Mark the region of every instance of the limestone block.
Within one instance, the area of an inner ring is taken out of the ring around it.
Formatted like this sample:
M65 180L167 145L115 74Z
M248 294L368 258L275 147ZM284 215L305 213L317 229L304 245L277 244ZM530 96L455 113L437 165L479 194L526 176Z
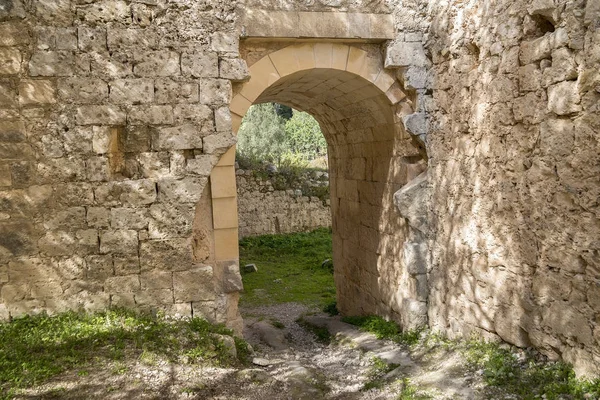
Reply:
M133 66L129 55L116 52L112 53L104 52L95 52L90 54L90 69L94 75L112 77L124 77L132 74Z
M155 270L143 273L140 276L141 286L142 290L148 290L173 289L173 273L168 271Z
M523 67L520 67L518 71L519 85L519 89L522 91L538 91L541 87L541 80L542 74L536 64L531 64Z
M229 149L229 148L237 143L237 139L235 136L228 134L221 133L219 134L209 135L203 138L203 150L205 154L211 154L218 155L222 154Z
M189 173L196 175L205 176L209 176L211 172L213 167L217 164L218 160L217 156L205 155L201 155L191 159L187 160L186 169Z
M213 112L211 108L202 104L179 104L174 106L174 116L176 124L182 124L191 122L203 125L201 129L202 131L211 133L214 131L213 122Z
M85 104L89 104L100 103L108 97L108 87L107 83L100 79L94 78L66 78L58 80L58 95L60 99L76 103Z
M237 54L239 51L239 35L235 32L217 32L210 35L211 50L222 53L233 53Z
M95 189L95 193L96 203L108 206L113 206L120 205L136 207L153 203L156 199L156 187L154 181L147 179L136 180L115 182L109 182L99 185Z
M150 150L152 137L155 133L154 129L144 126L131 126L119 136L120 150L126 153L138 153L145 152Z
M110 146L112 134L112 127L97 126L93 126L92 129L93 136L92 137L92 150L98 154L105 154L110 152Z
M110 230L100 233L100 254L112 254L116 253L123 254L137 254L138 250L138 233L134 230Z
M558 115L567 115L581 111L580 98L576 81L566 81L550 86L548 89L548 110L557 114Z
M199 101L199 88L197 82L180 82L165 78L161 79L156 79L155 84L155 102L160 104L175 103L193 103Z
M163 179L158 182L158 198L161 202L174 203L186 203L197 204L208 181L208 178L194 177L187 177L181 180L171 179Z
M216 106L225 105L231 103L232 93L232 88L230 80L218 79L203 79L200 84L200 102L204 104L208 104Z
M100 207L88 207L86 216L88 225L94 227L101 228L105 228L109 226L110 218L110 213L108 209Z
M104 284L104 288L105 292L110 293L132 293L139 292L141 288L139 275L135 274L134 275L110 277L105 280Z
M427 57L422 43L418 42L414 42L392 41L386 49L385 64L385 68L404 67L412 66L417 67L428 67L431 63Z
M541 15L545 17L554 23L555 25L558 21L558 9L553 0L534 0L528 5L527 10L530 15Z
M29 70L30 76L69 76L74 74L75 68L75 58L73 53L68 51L38 51L33 53L29 62Z
M403 245L403 256L402 260L407 272L411 275L425 274L427 272L428 260L427 262L428 254L428 247L426 243L405 242Z
M402 75L404 86L405 88L410 90L423 89L427 87L428 83L428 74L427 69L423 67L410 66L405 69Z
M93 131L91 127L77 127L74 129L69 129L68 131L64 131L62 136L64 143L64 148L66 152L72 155L87 155L92 152Z
M218 57L216 53L210 52L197 52L193 53L184 53L181 57L181 71L184 76L190 76L196 78L214 78L219 76Z
M47 217L43 225L45 229L50 230L69 229L81 229L86 227L86 211L84 207L70 207L70 208L53 213Z
M219 77L224 79L228 79L234 82L241 82L250 79L250 73L247 65L245 60L238 58L221 58L219 64Z
M552 62L551 67L547 68L543 71L543 75L542 79L544 87L548 86L561 81L570 80L575 80L578 76L577 66L574 56L568 48L561 48L553 51L552 54Z
M71 5L69 0L40 0L35 2L35 8L36 16L46 23L56 26L68 26L72 24L74 16L71 10Z
M138 274L140 271L140 263L139 258L137 254L123 255L125 254L118 254L113 256L113 264L114 274L118 276L123 275Z
M25 45L29 43L31 38L30 33L26 30L24 31L22 23L17 21L1 22L0 25L0 46L12 46Z
M158 138L153 144L154 148L158 150L175 150L198 149L202 149L202 138L203 134L197 125L191 124L186 124L184 125L167 128L160 128L158 131Z
M10 48L0 48L0 75L5 75L18 74L21 69L21 65L22 57L20 52L18 49Z
M12 185L11 169L9 164L0 164L0 187L7 187Z
M394 194L394 203L403 217L408 219L409 225L415 229L427 234L429 230L428 214L430 199L430 188L426 171L411 181Z
M157 269L172 271L180 271L189 270L193 263L192 256L192 248L188 238L177 238L179 239L159 240L149 240L141 242L140 249L140 263L142 272Z
M553 49L559 47L568 41L568 36L566 36L566 31L562 29L557 29L556 31L547 34L539 38L529 41L523 41L520 46L519 59L522 65L530 64L540 60L550 58Z
M214 300L216 297L214 285L213 268L209 266L203 266L194 268L188 271L173 272L173 285L175 302L189 302Z
M142 175L145 178L159 179L170 175L170 155L166 152L145 152L137 155L137 159L140 165Z
M91 184L87 183L67 183L65 184L58 184L54 186L53 199L56 206L74 206L91 205L94 201L94 195Z
M596 1L587 1L586 6L584 20L584 25L592 25L592 27L595 22L597 24L600 19L600 4Z
M218 108L214 111L215 125L217 132L230 132L232 128L232 121L231 112L228 106Z
M13 81L6 80L0 80L0 108L10 108L17 107L18 104L17 99L17 95L16 97L17 91Z
M86 278L91 279L104 280L109 277L114 275L113 266L113 261L111 255L90 255L85 258L85 262L86 266L85 273Z
M87 105L78 107L76 111L76 122L80 125L124 125L126 120L126 114L120 107L112 105Z
M75 28L68 27L66 28L58 28L56 31L56 48L59 50L77 50L78 44L77 33Z
M110 221L112 229L122 229L139 230L147 228L149 220L146 209L126 208L112 208L110 212Z
M128 119L131 124L167 125L170 125L174 123L173 108L169 105L145 105L141 106L132 106L129 112Z
M185 238L190 236L192 232L192 226L194 218L195 209L195 205L171 204L168 203L164 204L153 204L150 208L150 220L148 228L148 234L149 238L154 239Z
M110 82L110 93L109 98L112 103L121 104L131 104L148 103L153 101L154 91L154 84L152 79L121 79Z
M402 326L403 330L413 330L423 328L427 326L427 303L418 301L413 299L404 298L401 305L401 318Z
M86 51L86 52L95 51L97 52L106 50L107 37L106 28L92 28L84 26L77 27L78 45L79 50Z
M94 24L109 23L118 23L128 25L132 22L131 10L129 5L125 1L117 0L102 0L91 4L79 7L77 10L77 15L80 20Z
M116 28L112 28L108 30L107 42L109 51L147 49L155 49L158 47L159 37L157 32L149 29L136 29L128 28L124 29Z
M56 102L56 93L53 83L47 80L21 80L19 84L19 103L22 105L45 104L51 104Z
M41 253L51 256L57 256L77 254L88 254L97 252L98 247L97 243L98 239L98 235L96 230L84 230L73 232L61 231L48 231L38 242L38 247Z
M139 53L135 53L134 56L136 63L133 71L135 75L145 77L170 77L180 75L180 57L178 53L166 50L155 51Z
M413 135L426 135L429 130L427 116L425 113L414 113L401 117L405 128L408 132Z
M223 271L223 291L226 293L239 292L243 290L243 285L239 267L237 263L226 262Z

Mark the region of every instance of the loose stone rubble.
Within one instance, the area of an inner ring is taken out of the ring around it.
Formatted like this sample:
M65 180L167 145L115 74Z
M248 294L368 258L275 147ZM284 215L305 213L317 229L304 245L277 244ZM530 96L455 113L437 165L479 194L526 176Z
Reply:
M117 305L184 315L202 315L240 331L242 324L237 305L241 282L237 265L238 226L233 149L242 111L256 101L280 101L308 111L318 118L329 142L334 261L340 308L347 313L379 313L411 327L425 324L453 336L499 337L518 346L533 346L552 357L573 362L579 375L600 375L600 183L600 7L597 0L461 1L389 0L385 1L325 0L312 1L80 0L40 1L0 0L0 320L40 311L95 310ZM420 218L394 206L394 194L427 169L428 201Z

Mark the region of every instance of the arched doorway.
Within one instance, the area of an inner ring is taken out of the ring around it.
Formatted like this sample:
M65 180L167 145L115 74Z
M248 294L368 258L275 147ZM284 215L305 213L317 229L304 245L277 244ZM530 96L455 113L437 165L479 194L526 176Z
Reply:
M292 44L264 54L250 66L251 79L235 89L230 107L234 133L239 127L243 116L252 104L278 102L309 113L319 122L328 144L333 232L334 265L339 309L344 314L379 314L400 322L404 310L427 301L419 286L424 284L411 276L402 262L403 245L409 233L404 218L398 214L393 203L393 194L422 170L418 151L401 123L401 117L412 112L411 103L392 73L384 69L379 46L366 44L352 45L336 43L312 42ZM216 260L238 260L238 249L232 243L237 240L234 167L232 147L211 174ZM225 218L227 223L217 223Z

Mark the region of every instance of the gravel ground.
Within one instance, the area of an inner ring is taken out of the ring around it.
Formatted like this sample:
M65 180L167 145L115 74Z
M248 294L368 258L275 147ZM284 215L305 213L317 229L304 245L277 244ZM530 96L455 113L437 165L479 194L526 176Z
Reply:
M464 363L457 354L445 354L429 357L426 363L412 361L405 348L380 341L332 318L318 313L303 305L288 303L271 306L242 309L246 324L244 335L255 351L256 364L244 369L221 368L171 363L160 359L150 363L135 359L120 363L107 363L92 373L82 375L75 372L64 374L43 385L25 391L18 399L153 399L264 400L268 399L283 400L321 399L376 400L397 399L403 388L402 378L409 378L414 385L427 391L435 399L485 399L478 394L478 378L464 370ZM326 325L345 329L330 344L318 343L315 335L299 325L296 321L301 315ZM378 388L363 390L365 384L373 380L374 357L393 360L398 366L388 374L385 384Z

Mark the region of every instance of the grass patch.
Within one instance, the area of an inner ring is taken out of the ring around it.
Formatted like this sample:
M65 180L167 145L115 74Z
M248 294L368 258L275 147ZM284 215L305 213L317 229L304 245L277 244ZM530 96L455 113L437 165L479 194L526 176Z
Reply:
M358 326L361 330L375 334L378 339L391 340L399 344L410 345L414 345L418 343L420 339L422 331L417 330L402 332L396 323L391 321L387 321L381 317L377 316L349 316L342 318L342 321L354 325Z
M366 391L376 388L381 388L386 384L386 380L384 378L386 374L398 367L398 364L389 364L379 357L373 357L371 360L372 363L368 375L369 380L364 384L361 390Z
M230 356L219 335L232 335L231 331L222 326L214 325L198 318L179 320L173 320L136 313L125 310L112 310L105 312L90 314L69 312L50 317L43 315L23 317L0 325L0 399L10 399L21 388L31 387L69 370L78 370L83 377L91 367L102 365L107 361L111 362L113 374L127 373L127 359L151 364L160 358L175 362L203 363L233 365L240 362ZM248 350L246 343L237 337L235 341L239 358L243 359Z
M297 302L322 307L335 301L335 287L332 273L326 268L321 267L322 261L332 258L331 229L322 228L308 233L299 233L276 235L267 235L245 238L240 241L240 262L242 266L251 263L257 264L258 271L250 273L242 272L244 288L241 299L241 305L264 305L291 302Z
M420 392L418 388L410 382L409 378L402 378L402 390L400 394L396 400L430 400L435 398L427 394Z
M562 362L549 362L539 355L533 352L518 354L496 343L483 342L478 340L472 340L465 343L463 350L469 364L474 369L479 369L483 371L483 379L489 386L499 388L506 392L513 394L524 400L544 398L548 400L568 398L573 399L600 398L600 379L590 381L577 379L571 366Z
M309 331L313 333L316 337L317 341L321 342L326 344L331 342L331 335L326 327L320 327L309 323L301 317L295 321L300 325L300 326Z

